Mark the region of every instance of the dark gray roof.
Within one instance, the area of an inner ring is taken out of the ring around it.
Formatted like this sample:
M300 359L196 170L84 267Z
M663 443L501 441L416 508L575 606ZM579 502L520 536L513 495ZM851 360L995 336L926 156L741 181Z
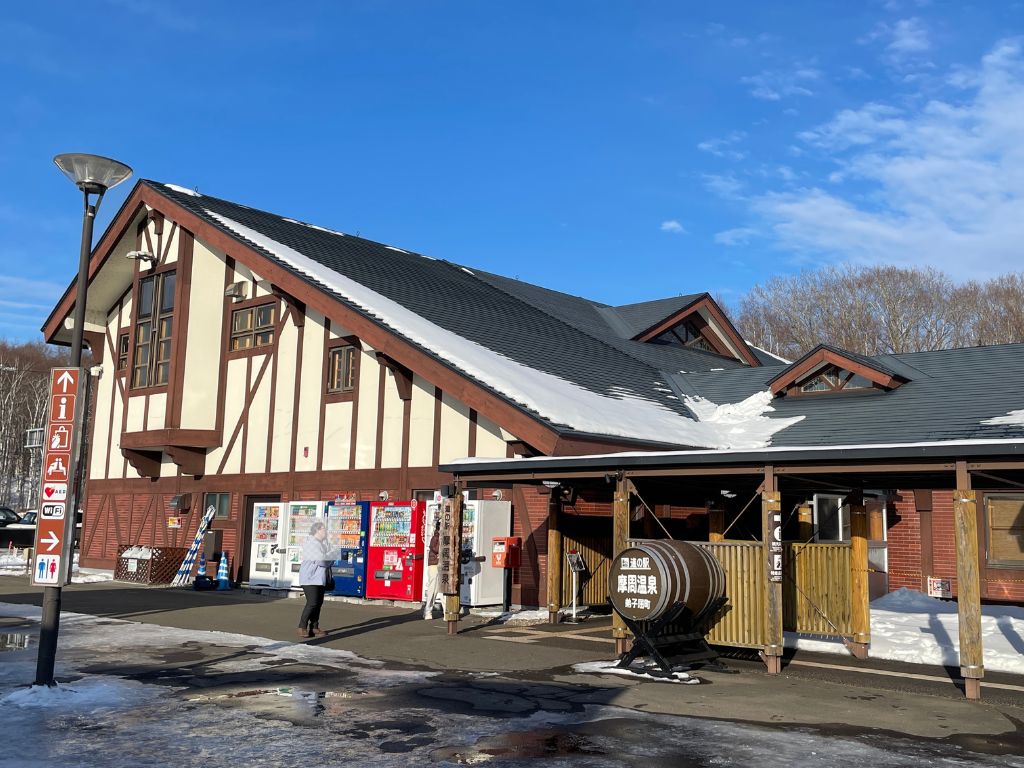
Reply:
M629 338L636 336L707 295L706 292L672 297L651 301L618 306L613 309L615 313L629 329Z
M772 404L776 411L771 417L805 416L804 420L773 435L772 446L811 446L922 442L961 439L1004 439L1024 436L1024 426L984 425L980 422L1024 407L1024 344L1013 344L869 357L863 358L875 367L890 370L912 380L889 392L873 390L776 398ZM787 367L786 366L694 373L673 378L685 394L698 395L717 403L736 402L767 388L769 382Z
M791 369L796 370L807 360L822 350L826 350L851 361L889 376L901 376L908 379L913 378L899 373L888 366L883 358L873 358L828 344L820 344L795 361L789 366L781 371L768 382L769 387L779 379L786 376Z
M615 398L625 392L689 416L682 403L663 390L664 370L688 370L741 365L736 361L706 352L637 343L623 338L600 317L598 303L398 249L352 235L335 233L281 216L206 195L193 195L150 180L141 181L235 239L242 238L210 213L222 215L280 243L394 301L435 324L524 365L560 377L580 387ZM255 247L309 284L316 283L274 255ZM346 301L321 284L320 289Z

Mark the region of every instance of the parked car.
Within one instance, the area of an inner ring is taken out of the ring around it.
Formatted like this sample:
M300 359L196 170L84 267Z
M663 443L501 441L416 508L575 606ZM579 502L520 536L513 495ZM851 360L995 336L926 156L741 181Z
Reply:
M38 512L35 510L29 510L22 513L21 518L20 524L36 525Z
M0 507L0 548L5 549L10 546L21 548L26 548L34 545L38 517L38 510L27 510L19 515L8 507ZM75 545L79 545L82 528L82 513L80 509L77 514L75 533ZM10 515L14 516L13 520Z
M21 517L11 508L4 506L0 506L0 528L5 527L11 524L15 524L21 522Z

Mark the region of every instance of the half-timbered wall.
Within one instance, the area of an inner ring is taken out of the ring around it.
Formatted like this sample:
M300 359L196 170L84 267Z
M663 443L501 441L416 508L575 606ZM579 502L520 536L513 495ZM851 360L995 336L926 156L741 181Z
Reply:
M329 348L355 339L346 327L286 295L229 254L196 239L166 219L145 217L137 230L126 233L135 247L161 255L157 270L173 264L177 272L173 361L169 384L136 392L131 387L131 354L126 371L117 371L118 335L128 330L131 346L138 281L151 267L136 267L134 281L106 314L104 368L98 379L83 540L83 564L110 567L119 544L187 545L198 523L204 492L231 493L231 517L214 522L225 531L225 549L237 552L244 529L245 496L271 494L282 498L331 498L341 490L374 500L383 489L396 498L451 481L436 471L438 463L466 456L507 457L514 435L413 371L406 387L378 350L357 341L358 371L355 391L344 397L327 395L325 383ZM184 474L167 453L159 453L159 477L142 477L122 453L122 435L131 440L165 429L185 433L216 432L219 443L206 451L201 474ZM277 307L273 345L233 352L228 349L232 310L269 302ZM183 517L181 529L168 529L169 501L175 494L191 494L191 512ZM246 285L243 301L225 297L226 288L235 283ZM540 520L529 519L530 528L516 526L527 537ZM527 593L537 590L534 577L528 577Z

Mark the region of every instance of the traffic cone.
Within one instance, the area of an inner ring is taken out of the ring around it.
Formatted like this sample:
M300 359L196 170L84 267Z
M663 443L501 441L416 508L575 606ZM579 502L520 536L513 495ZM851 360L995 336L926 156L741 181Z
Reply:
M207 577L207 563L206 559L205 552L201 552L200 555L196 578Z
M228 563L229 556L227 552L222 552L217 574L217 590L228 590L232 589L229 576Z

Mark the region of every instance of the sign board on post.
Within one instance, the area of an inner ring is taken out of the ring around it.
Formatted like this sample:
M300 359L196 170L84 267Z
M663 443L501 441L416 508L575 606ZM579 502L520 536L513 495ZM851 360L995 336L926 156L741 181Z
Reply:
M783 554L782 531L782 516L780 512L773 511L770 518L769 543L769 582L781 582L783 578Z
M459 595L461 588L460 562L462 525L461 514L456 515L458 503L462 499L452 498L446 498L443 503L440 513L440 518L438 558L438 588L442 595Z
M71 569L73 535L75 527L78 501L75 497L75 491L84 408L86 372L81 368L53 368L51 372L48 408L49 420L45 431L46 437L41 483L41 504L34 545L34 558L31 576L33 586L60 586L68 582Z

